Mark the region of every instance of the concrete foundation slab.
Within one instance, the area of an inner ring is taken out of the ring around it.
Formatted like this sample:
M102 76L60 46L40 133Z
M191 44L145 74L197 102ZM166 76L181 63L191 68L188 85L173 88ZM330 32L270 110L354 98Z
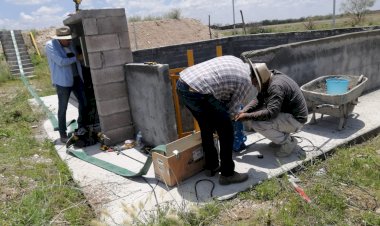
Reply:
M198 203L203 204L210 201L211 182L202 182L197 185L198 195L197 201L194 188L196 182L201 179L209 179L215 183L215 188L213 192L213 197L226 197L247 189L269 178L277 176L333 149L338 146L351 141L373 131L377 132L380 127L380 117L377 117L377 109L380 104L380 90L359 97L359 102L347 122L346 127L341 131L337 131L337 119L328 115L321 119L317 116L317 125L306 124L302 131L296 134L299 138L298 151L288 157L276 159L274 155L274 149L268 146L269 141L255 133L248 135L247 145L252 144L248 149L240 153L233 153L237 172L249 172L250 176L249 180L243 183L225 186L219 185L217 176L209 178L202 172L188 179L176 187L168 187L154 178L153 165L146 176L132 179L122 177L66 154L65 148L61 143L55 146L60 157L65 161L72 172L74 178L82 189L85 195L98 214L100 219L108 225L119 225L127 222L133 215L143 220L147 218L157 206L170 205L179 210L184 210ZM99 151L99 144L84 149L89 155L115 164L136 171L141 167L141 163L132 159L133 158L143 161L147 158L136 149L124 150L124 155L118 155L113 152L105 152ZM43 97L43 102L56 113L58 100L56 96ZM58 139L58 132L54 132L50 123L46 121L44 126L50 140ZM71 104L68 109L67 120L74 119L78 116L76 110ZM312 144L319 148L315 150L306 147ZM256 156L260 153L263 155L262 160Z

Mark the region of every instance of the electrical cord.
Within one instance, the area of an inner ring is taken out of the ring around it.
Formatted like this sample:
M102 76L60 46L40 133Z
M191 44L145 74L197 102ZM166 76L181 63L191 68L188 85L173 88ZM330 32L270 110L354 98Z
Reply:
M152 191L154 195L157 207L159 204L158 199L156 194L155 189L157 186L159 182L157 179L157 182L154 188L150 183L149 183L145 177L142 177L145 182L152 188Z
M212 199L213 195L213 191L215 187L215 183L209 179L201 179L197 181L194 186L196 199L198 204L199 202L198 194L197 189L198 182L199 183L204 181L209 182L212 184L212 187L210 191L210 196Z

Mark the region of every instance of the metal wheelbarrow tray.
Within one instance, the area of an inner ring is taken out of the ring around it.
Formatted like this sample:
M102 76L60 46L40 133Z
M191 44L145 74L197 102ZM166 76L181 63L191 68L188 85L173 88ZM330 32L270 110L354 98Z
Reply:
M316 123L315 113L320 113L322 119L324 114L340 118L338 128L340 131L345 125L348 117L352 112L355 106L358 102L358 98L363 91L368 80L368 78L363 76L345 75L329 75L325 76L322 76L307 83L300 87L306 100L308 104L308 106L312 108L313 115L310 123ZM350 81L348 90L346 93L334 95L328 94L326 92L326 79L331 78L336 78L336 77L348 79Z

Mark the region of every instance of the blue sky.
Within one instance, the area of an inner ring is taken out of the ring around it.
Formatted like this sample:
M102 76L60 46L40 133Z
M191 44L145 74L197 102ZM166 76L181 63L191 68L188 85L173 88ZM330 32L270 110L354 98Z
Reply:
M232 0L83 0L80 9L120 8L125 8L127 16L139 16L143 17L148 15L157 16L163 15L173 9L180 9L182 17L194 18L199 20L205 24L208 24L208 15L211 15L211 24L231 24L233 20L232 5ZM68 14L73 12L75 8L74 4L72 0L0 0L0 29L36 29L45 28L62 25L62 21L66 18ZM245 22L261 21L267 19L279 19L296 18L317 15L326 15L332 13L333 0L235 0L235 20L237 23L241 21L240 10L243 11ZM340 8L340 4L345 0L336 0L336 10L337 14L341 13ZM380 9L380 1L377 1L372 9Z

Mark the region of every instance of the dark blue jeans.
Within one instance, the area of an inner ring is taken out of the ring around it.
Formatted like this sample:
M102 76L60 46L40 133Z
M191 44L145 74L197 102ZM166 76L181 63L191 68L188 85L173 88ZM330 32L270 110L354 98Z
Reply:
M73 92L78 101L78 117L77 121L78 125L78 128L80 128L87 125L86 120L87 104L84 91L84 86L82 81L78 75L74 80L74 85L71 87L64 87L56 85L56 90L58 97L58 122L59 130L60 134L65 134L67 129L66 126L66 113L69 100L71 92Z
M234 135L232 121L225 105L219 101L212 95L202 94L190 91L188 85L180 80L177 81L177 92L179 97L183 104L187 107L198 122L201 130L202 145L205 156L205 169L214 169L219 166L219 162L218 153L214 143L213 134L216 131L219 137L220 147L220 159L221 175L225 176L229 176L233 175L235 166L232 158L232 154Z

